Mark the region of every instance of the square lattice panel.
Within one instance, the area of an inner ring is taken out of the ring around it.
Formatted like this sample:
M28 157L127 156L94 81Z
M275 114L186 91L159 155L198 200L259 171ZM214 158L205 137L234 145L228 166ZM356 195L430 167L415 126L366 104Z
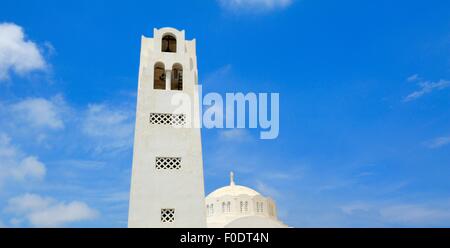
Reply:
M171 223L175 221L175 209L161 209L161 222L166 223Z
M161 170L177 170L181 169L181 158L179 157L157 157L155 162L156 166L156 169Z
M181 126L186 124L186 118L184 114L170 114L164 113L166 114L158 113L151 113L150 116L150 124L157 125L166 125L177 126Z

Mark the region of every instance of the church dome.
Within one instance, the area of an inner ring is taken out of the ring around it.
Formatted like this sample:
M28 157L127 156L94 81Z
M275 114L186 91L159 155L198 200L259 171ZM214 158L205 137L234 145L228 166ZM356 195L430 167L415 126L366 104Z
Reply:
M229 185L231 186L226 186L218 189L209 194L207 197L212 197L231 196L237 196L242 195L255 196L260 195L258 192L250 188L244 186L236 185Z
M243 227L255 225L259 225L261 227L284 227L286 226L277 219L276 208L275 202L270 198L262 195L251 188L235 184L234 179L234 173L230 172L230 185L218 189L209 194L206 198L207 226L210 227L225 227L229 225L233 227Z
M238 196L242 195L253 196L260 196L261 194L254 190L248 187L237 185L236 185L234 181L234 176L232 172L231 175L230 185L218 189L214 191L207 196L207 198L211 197L218 198L225 196Z

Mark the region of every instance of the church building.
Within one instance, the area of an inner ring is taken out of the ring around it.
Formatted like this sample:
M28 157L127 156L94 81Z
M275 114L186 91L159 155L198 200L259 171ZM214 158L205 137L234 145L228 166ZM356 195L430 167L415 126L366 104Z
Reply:
M193 228L216 227L287 227L277 220L275 203L270 199L247 187L236 185L232 174L230 185L216 190L205 198L201 137L200 129L196 123L200 122L199 105L199 92L196 47L196 40L185 40L185 32L170 28L154 29L154 38L142 37L141 47L136 118L128 226L132 228ZM192 109L180 112L173 103L173 99L182 92L191 99Z
M278 220L276 205L272 199L265 197L256 191L250 188L244 186L236 185L234 179L234 173L230 172L230 185L218 189L209 194L206 198L207 220L207 227L212 228L286 228L288 226Z

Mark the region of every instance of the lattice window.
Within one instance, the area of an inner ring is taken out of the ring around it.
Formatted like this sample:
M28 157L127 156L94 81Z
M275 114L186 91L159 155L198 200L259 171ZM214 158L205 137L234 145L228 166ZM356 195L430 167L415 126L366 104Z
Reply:
M231 202L228 201L227 204L227 212L230 212L231 210Z
M262 213L263 211L263 202L257 202L256 205L257 209L257 213Z
M225 212L226 203L224 201L222 204L222 213L226 213Z
M161 170L180 170L181 168L181 158L179 157L156 157L156 169Z
M243 206L244 204L241 200L240 205L240 211L242 214L243 210Z
M166 223L171 223L175 221L175 209L161 209L161 222Z
M212 216L214 213L214 205L212 204L208 204L207 207L207 214L208 216Z
M244 211L247 212L248 212L248 201L245 201L244 206Z
M186 116L183 114L173 114L151 113L150 116L150 124L160 125L164 125L181 126L186 124Z

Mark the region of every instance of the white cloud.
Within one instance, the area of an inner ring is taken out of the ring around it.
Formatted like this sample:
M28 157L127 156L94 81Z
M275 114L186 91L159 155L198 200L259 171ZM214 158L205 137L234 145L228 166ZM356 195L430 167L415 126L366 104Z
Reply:
M1 133L0 134L0 185L4 183L5 181L10 180L17 182L24 182L30 180L41 180L45 177L46 173L46 166L40 161L36 157L32 156L25 155L15 147L11 144L11 140L7 134Z
M0 158L4 158L2 159L13 157L17 155L17 152L15 148L10 144L11 140L9 136L4 133L0 133Z
M49 148L48 140L63 142L62 146L72 149L71 145L74 144L73 138L78 142L83 142L87 143L87 149L99 153L112 151L117 152L126 150L132 147L134 124L134 111L127 107L102 104L89 104L86 109L77 109L66 103L61 95L57 95L51 98L30 98L21 100L17 102L0 104L0 118L9 120L0 124L0 128L7 130L15 137L28 138L33 137L35 142ZM56 132L67 128L72 131L67 133ZM23 126L28 128L17 129L16 126ZM86 139L88 140L81 141L80 138Z
M47 208L50 204L54 203L54 199L47 197L42 197L38 195L32 194L26 194L21 196L9 199L8 204L5 210L8 212L12 212L17 214L21 214L36 210Z
M42 98L32 98L26 99L12 105L11 108L11 112L17 120L21 120L29 124L34 127L44 127L52 129L60 129L64 128L64 123L61 115L63 111L63 107L65 104L61 97L57 96L51 100L49 100Z
M446 136L448 137L439 137L429 141L424 144L429 148L433 148L431 149L437 148L450 144L450 136Z
M0 23L0 80L7 80L10 76L10 72L14 72L19 75L24 75L33 71L46 69L47 65L36 44L31 41L26 40L22 27L12 23Z
M119 109L103 104L93 104L88 106L82 126L83 126L83 132L90 137L93 138L96 143L96 152L110 151L114 150L115 151L125 150L131 148L133 139L134 122L133 120L134 116L130 111Z
M130 196L130 192L128 191L122 191L120 192L116 192L109 194L102 198L104 201L109 202L126 202L128 201Z
M245 141L251 139L251 135L249 133L246 129L231 129L229 130L224 130L220 131L219 136L222 140L229 141Z
M285 8L289 6L293 3L293 0L218 0L221 6L224 8L235 11L241 11L239 10L250 11L268 11L276 9L280 9Z
M344 213L349 215L353 214L357 212L365 212L369 211L371 207L369 204L360 202L356 202L358 203L352 203L341 207L341 209Z
M407 102L418 99L419 98L436 90L441 90L450 87L450 81L442 79L436 82L427 81L422 79L416 74L411 76L406 80L409 82L416 82L419 87L419 89L411 93L403 99L406 103Z
M97 212L89 207L88 205L82 202L74 201L67 204L63 203L58 203L58 204L42 210L33 212L28 215L29 220L31 224L35 226L50 227L56 227L73 222L93 219L97 216Z
M46 173L46 166L35 157L26 157L21 161L19 165L14 168L11 168L11 174L16 180L23 181L27 179L28 178L32 178L43 179Z
M262 193L262 194L272 198L277 197L277 198L283 195L280 191L260 181L257 181L256 186L255 186L258 191Z
M414 82L420 80L421 80L418 74L413 74L415 75L412 75L409 77L407 79L408 82Z
M56 161L55 163L66 166L68 166L81 169L99 169L103 168L106 164L104 161L90 160L82 160L70 159L72 160L68 160Z
M98 212L90 207L84 202L74 201L67 203L58 201L49 197L44 197L34 194L27 194L16 197L9 200L5 211L7 211L23 217L33 226L38 227L60 227L74 222L81 221L90 220L98 216Z
M397 223L401 224L418 225L434 223L450 223L450 211L448 210L441 209L416 205L394 205L381 209L380 213L383 218L389 222Z
M208 85L219 84L224 84L229 83L226 81L228 77L228 81L229 80L231 72L232 72L232 66L231 64L227 64L209 73L205 76L204 84Z
M342 212L354 218L360 217L367 218L371 218L377 222L376 226L380 225L385 226L399 225L404 226L415 226L419 227L428 226L434 226L445 225L450 222L450 213L448 203L444 203L434 202L434 205L411 204L407 203L395 203L391 204L379 203L355 202L357 203L351 203L341 207L340 208Z

